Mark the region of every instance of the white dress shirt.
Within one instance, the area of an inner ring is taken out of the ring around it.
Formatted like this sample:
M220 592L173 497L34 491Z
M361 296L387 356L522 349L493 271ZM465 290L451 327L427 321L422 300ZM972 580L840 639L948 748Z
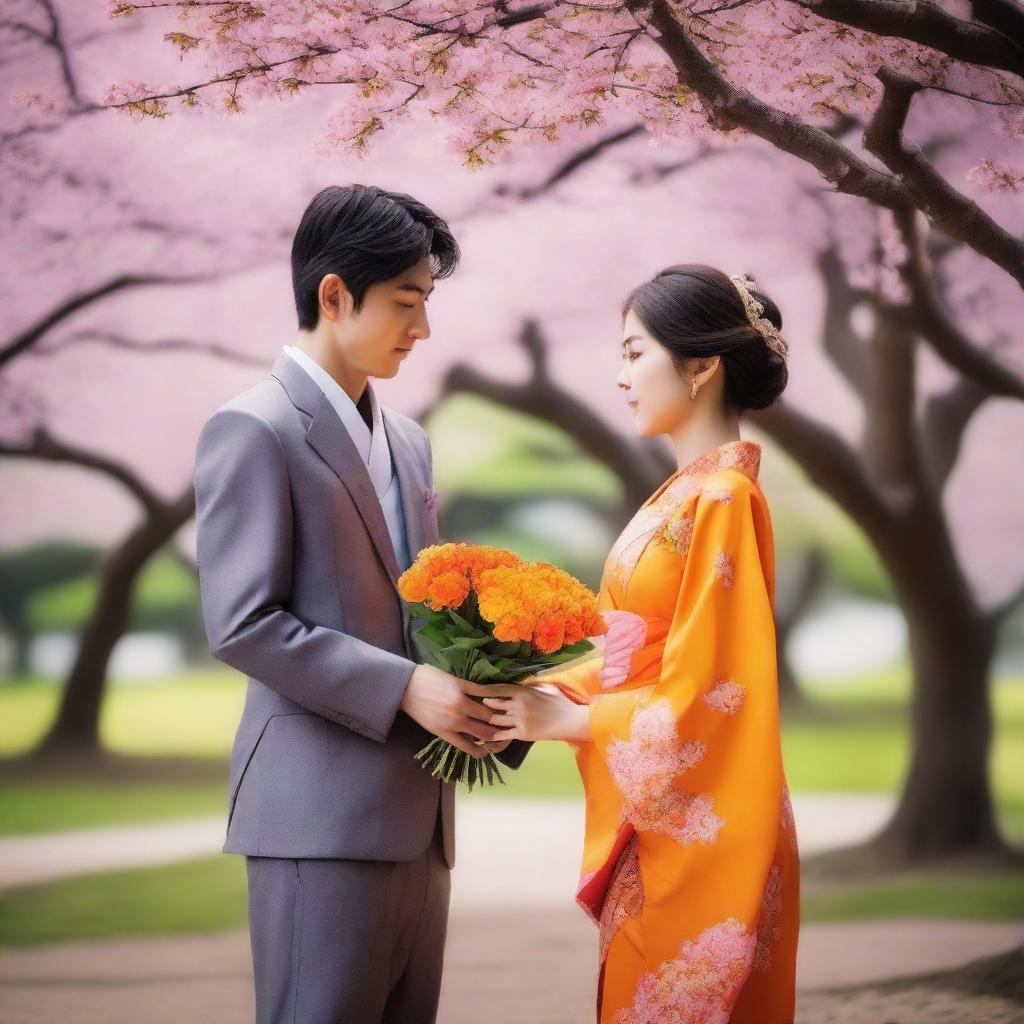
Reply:
M383 512L400 571L404 571L411 563L406 536L405 521L398 478L394 471L390 450L380 408L371 384L367 381L367 388L372 416L372 431L367 425L356 405L345 391L321 365L295 345L284 345L284 352L304 370L318 386L331 404L356 447L366 467Z

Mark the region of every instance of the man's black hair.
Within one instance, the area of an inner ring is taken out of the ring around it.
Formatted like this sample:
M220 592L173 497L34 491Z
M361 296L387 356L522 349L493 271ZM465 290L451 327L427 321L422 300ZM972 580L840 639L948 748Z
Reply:
M429 256L433 278L447 278L454 272L460 257L460 249L446 222L425 205L407 195L383 190L376 186L352 185L326 187L311 200L303 215L293 241L291 256L293 286L300 329L313 330L319 319L318 288L323 276L333 273L340 277L353 297L356 311L361 308L367 289L374 283L393 278Z

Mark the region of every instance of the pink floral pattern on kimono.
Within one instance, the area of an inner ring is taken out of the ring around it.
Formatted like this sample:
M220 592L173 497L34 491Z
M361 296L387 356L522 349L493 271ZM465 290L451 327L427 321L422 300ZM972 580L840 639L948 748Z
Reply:
M754 969L761 971L767 970L771 965L771 951L781 934L780 919L782 912L782 884L780 867L774 863L770 870L765 889L761 900L753 965Z
M745 687L731 680L720 680L704 696L705 703L713 709L728 714L732 714L737 712L742 704L746 691Z
M677 957L662 964L658 970L643 977L637 989L634 1005L620 1012L615 1024L728 1024L733 1004L750 971L756 940L744 924L733 918L703 930L696 940L684 940Z
M706 753L705 744L695 740L681 742L676 730L676 720L668 700L658 700L637 709L632 719L629 740L617 740L609 745L607 761L610 774L623 795L626 816L634 828L669 835L684 845L696 842L710 843L714 841L725 822L713 813L712 799L707 795L684 792L676 788L677 779L702 760Z

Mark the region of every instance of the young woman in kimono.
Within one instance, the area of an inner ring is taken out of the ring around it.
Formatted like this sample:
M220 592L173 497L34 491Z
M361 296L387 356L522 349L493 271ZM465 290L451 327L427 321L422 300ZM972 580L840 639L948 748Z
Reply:
M586 796L585 846L577 900L600 926L597 1019L602 1024L789 1024L794 1020L796 950L799 924L799 863L792 811L781 758L774 618L774 552L770 513L758 483L760 447L739 437L739 414L772 404L787 381L787 353L778 308L749 280L700 265L672 266L635 290L624 306L623 368L616 383L626 392L640 435L668 435L679 467L642 506L616 542L605 564L599 600L609 624L602 657L543 679L551 688L501 686L486 700L500 739L565 740L574 746Z

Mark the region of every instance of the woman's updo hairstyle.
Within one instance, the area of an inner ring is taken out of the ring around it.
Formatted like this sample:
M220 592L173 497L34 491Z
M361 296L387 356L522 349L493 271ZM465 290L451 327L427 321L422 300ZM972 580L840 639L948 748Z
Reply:
M787 359L768 344L764 335L754 327L738 289L728 275L710 266L699 264L685 264L668 267L630 293L623 307L623 318L631 309L650 334L667 349L679 367L686 357L704 358L719 355L725 372L724 397L728 406L739 411L765 408L777 400L784 390L788 380ZM751 288L750 295L763 305L763 316L780 332L782 327L781 313L775 303L758 289Z

